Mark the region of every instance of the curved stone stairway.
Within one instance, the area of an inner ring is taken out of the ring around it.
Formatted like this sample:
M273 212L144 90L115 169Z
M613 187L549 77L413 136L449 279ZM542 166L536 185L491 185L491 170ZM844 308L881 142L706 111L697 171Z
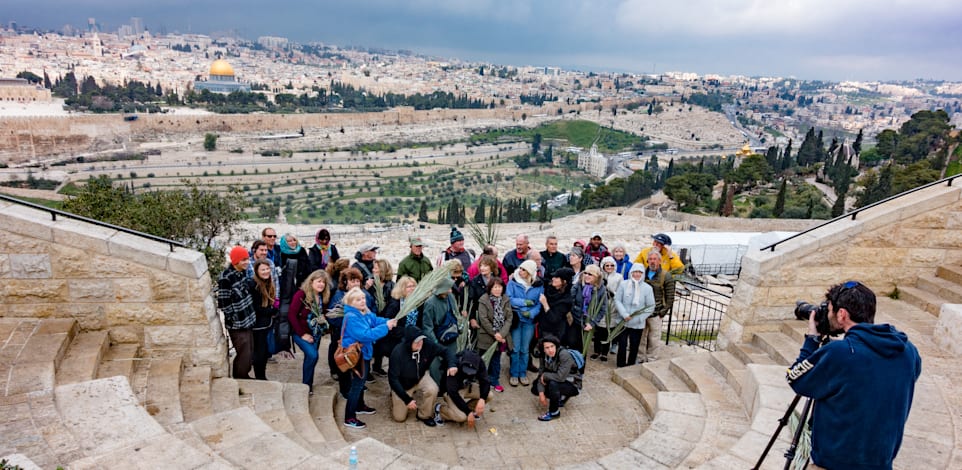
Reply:
M0 333L0 453L25 468L105 468L155 468L159 465L182 468L300 468L313 465L323 468L344 468L351 445L358 445L362 468L449 468L367 438L348 444L335 417L335 389L320 385L310 397L304 384L212 378L209 368L188 367L179 359L141 359L137 345L110 343L107 332L79 332L74 320L1 318ZM774 322L770 332L756 333L750 343L734 344L726 351L696 353L614 370L610 379L638 400L651 419L648 428L624 448L592 461L574 463L570 468L749 469L760 454L794 395L784 381L785 366L795 359L806 324L796 321ZM962 453L956 437L962 429L962 401L955 392L962 383L962 369L955 357L940 351L933 340L937 317L910 302L879 298L878 322L890 322L907 333L923 354L923 369L901 451L896 462L896 468L962 468ZM783 431L762 468L781 468L790 431Z

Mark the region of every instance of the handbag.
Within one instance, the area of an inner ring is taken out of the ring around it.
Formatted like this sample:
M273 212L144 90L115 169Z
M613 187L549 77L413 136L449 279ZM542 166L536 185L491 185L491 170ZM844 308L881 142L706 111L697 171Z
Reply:
M344 331L343 327L341 331L341 336L334 354L334 361L340 371L345 372L356 367L355 366L360 362L361 354L361 344L356 342L346 348L342 347Z

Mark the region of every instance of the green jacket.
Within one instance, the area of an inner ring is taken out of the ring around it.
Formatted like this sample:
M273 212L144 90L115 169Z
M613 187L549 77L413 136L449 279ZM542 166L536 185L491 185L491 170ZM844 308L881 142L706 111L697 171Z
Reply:
M410 253L398 264L397 275L398 280L403 276L410 276L416 281L420 282L421 279L433 269L431 262L424 256L416 257Z
M666 315L671 309L673 305L675 294L675 282L670 275L660 268L656 273L650 268L644 271L644 281L652 287L656 304L654 314L655 316L662 317Z
M449 294L444 300L435 295L428 299L423 306L423 314L422 333L429 339L444 346L437 337L434 330L444 324L445 317L449 311L457 318L457 309L455 304L453 295Z

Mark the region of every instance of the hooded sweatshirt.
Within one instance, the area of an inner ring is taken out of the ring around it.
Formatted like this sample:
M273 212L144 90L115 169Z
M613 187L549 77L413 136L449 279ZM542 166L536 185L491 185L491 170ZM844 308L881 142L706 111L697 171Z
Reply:
M627 320L635 312L644 309L642 313L629 320L625 327L633 329L643 329L647 318L654 313L656 303L651 286L645 282L644 276L639 280L635 280L629 275L628 279L621 281L614 298L617 312L623 320ZM639 271L644 275L645 269L641 264L633 264L628 274Z
M788 370L787 379L794 392L814 399L811 460L821 467L859 470L870 469L890 469L900 446L914 394L914 385L921 372L921 360L917 350L904 333L887 324L859 323L849 329L842 340L833 341L819 349L817 338L807 336L795 364Z
M421 331L415 327L407 326L404 331L404 337L401 343L397 345L391 353L388 374L388 379L391 389L406 405L414 399L406 392L417 384L428 370L435 357L441 357L446 361L443 368L451 367L456 365L456 358L453 352L426 338L423 339L423 344L420 350L416 352L412 351L412 345L415 339L423 335Z

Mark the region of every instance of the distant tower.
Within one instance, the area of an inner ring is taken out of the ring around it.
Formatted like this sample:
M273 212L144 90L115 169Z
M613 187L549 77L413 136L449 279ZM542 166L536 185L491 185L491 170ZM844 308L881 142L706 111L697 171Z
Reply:
M87 23L87 31L90 32L95 32L99 31L99 29L95 18L91 17L89 17Z
M18 28L18 23L17 25L16 21L11 20L10 22L9 20L9 29L15 32L16 32Z
M142 34L145 30L143 23L143 19L139 17L130 17L130 24L133 31L133 34L138 36Z

